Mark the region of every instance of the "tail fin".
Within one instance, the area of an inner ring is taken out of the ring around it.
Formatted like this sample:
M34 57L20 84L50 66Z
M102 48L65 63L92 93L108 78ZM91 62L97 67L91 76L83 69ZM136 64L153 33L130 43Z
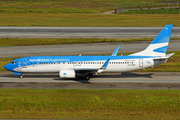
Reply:
M167 49L168 47L169 41L171 34L173 26L174 25L166 25L161 31L158 35L151 43L146 49L140 52L132 54L130 55L137 56L165 56L166 54Z

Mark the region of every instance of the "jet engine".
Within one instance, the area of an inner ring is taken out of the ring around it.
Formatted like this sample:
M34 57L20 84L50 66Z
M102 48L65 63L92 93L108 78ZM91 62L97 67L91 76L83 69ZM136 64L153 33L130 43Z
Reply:
M59 76L62 78L76 78L76 74L74 70L60 70L59 72Z

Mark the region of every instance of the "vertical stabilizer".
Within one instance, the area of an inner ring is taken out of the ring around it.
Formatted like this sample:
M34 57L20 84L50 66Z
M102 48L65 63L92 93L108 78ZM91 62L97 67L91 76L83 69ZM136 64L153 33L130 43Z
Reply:
M172 30L173 26L174 25L166 25L161 31L158 35L151 43L146 49L140 52L132 54L130 55L137 56L165 56L166 54L166 53L168 46Z

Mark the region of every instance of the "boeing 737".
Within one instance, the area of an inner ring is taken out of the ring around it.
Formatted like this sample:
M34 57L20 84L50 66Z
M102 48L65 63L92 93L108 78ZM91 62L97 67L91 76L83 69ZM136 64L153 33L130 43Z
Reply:
M24 73L59 73L59 77L62 78L76 78L83 75L88 81L92 76L94 74L106 72L126 72L138 70L147 68L152 67L152 68L158 65L166 62L174 53L166 54L173 26L174 25L166 25L161 31L158 35L150 44L145 50L132 54L125 56L117 56L118 51L120 47L118 46L116 50L113 52L111 56L57 56L38 56L24 57L13 60L12 62L4 66L4 68L12 72L14 72L14 74L19 75L21 79L22 78Z

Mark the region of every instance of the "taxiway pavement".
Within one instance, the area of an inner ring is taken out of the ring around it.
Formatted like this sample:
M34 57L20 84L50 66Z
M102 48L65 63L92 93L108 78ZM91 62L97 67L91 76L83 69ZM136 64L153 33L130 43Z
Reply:
M144 50L151 42L152 41L142 41L138 42L122 42L96 43L78 44L70 44L52 45L47 45L29 46L16 46L4 47L0 47L0 56L1 58L6 57L28 56L34 56L47 55L45 56L52 55L77 55L81 54L82 56L85 55L101 55L106 54L104 55L110 54L118 47L116 46L120 46L119 54L130 53L132 53ZM180 51L180 40L171 40L169 45L168 47L168 51Z
M101 75L94 75L94 77L88 81L83 79L84 78L71 79L59 78L59 75L54 73L48 74L41 74L43 75L37 74L25 74L24 78L22 79L19 78L11 72L5 72L7 74L2 74L3 72L0 72L0 82L62 82L60 83L67 82L85 82L96 83L94 82L103 83L109 83L107 82L114 83L112 82L121 83L130 83L128 82L135 83L180 83L180 73L178 72L164 72L166 73L160 72L137 72L119 73L104 73Z
M149 73L143 72L123 73L122 74L118 73L108 74L98 75L94 75L94 77L89 80L84 80L83 78L73 79L63 79L58 77L58 74L46 74L42 75L34 74L26 74L23 79L18 78L18 76L11 74L13 73L7 72L0 72L0 89L5 88L21 88L42 89L171 89L175 90L176 89L180 89L180 73L178 72L159 73L157 72L147 72Z
M3 26L5 27L0 27L0 38L154 38L160 32L163 27L9 27ZM180 27L173 27L171 38L180 38Z

